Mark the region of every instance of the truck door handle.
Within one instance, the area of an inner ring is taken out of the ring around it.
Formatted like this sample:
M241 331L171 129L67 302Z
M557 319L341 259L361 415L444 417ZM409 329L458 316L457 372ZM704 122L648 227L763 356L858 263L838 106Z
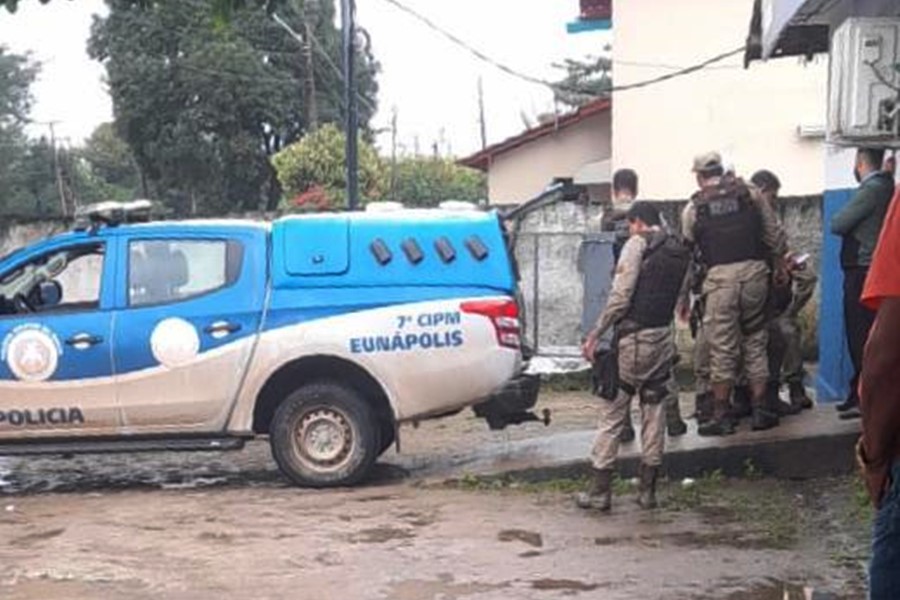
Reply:
M242 325L223 321L219 321L208 326L203 330L208 334L209 334L215 338L221 338L240 331Z
M79 350L85 350L93 346L103 343L104 337L83 333L82 334L78 334L66 340L65 344Z

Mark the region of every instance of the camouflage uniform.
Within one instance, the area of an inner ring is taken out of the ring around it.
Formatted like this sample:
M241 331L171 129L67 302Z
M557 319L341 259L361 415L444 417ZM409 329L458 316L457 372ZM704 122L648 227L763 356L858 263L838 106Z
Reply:
M643 463L649 466L658 466L662 461L665 439L664 402L674 389L672 378L672 363L675 354L672 327L641 330L621 336L618 342L619 381L622 385L614 399L602 401L598 434L592 452L593 465L599 470L612 468L616 460L619 447L619 434L624 426L632 396L641 394L641 436ZM647 242L643 236L632 236L622 250L606 308L600 316L595 329L598 337L623 318L628 311L638 278ZM647 389L646 384L659 382L653 391Z
M767 328L751 321L765 314L769 284L769 267L765 260L749 260L713 266L707 272L702 291L706 301L703 323L703 331L709 346L710 382L734 385L740 375L741 357L744 361L744 371L750 381L768 381ZM751 187L751 197L762 217L763 242L772 253L782 257L785 249L784 235L771 208L755 189ZM688 241L695 242L694 227L697 221L696 203L692 200L685 209L682 217L683 235Z
M791 386L802 386L805 374L803 366L801 331L799 321L799 314L813 296L817 281L817 275L808 267L793 272L792 291L792 301L784 312L774 319L770 325L770 375L774 381L786 383Z

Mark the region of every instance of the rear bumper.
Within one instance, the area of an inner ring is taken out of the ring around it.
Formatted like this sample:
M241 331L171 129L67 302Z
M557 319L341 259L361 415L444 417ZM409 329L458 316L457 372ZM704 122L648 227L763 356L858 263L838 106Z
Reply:
M549 425L549 410L544 410L541 419L531 411L537 403L540 386L539 376L522 374L511 380L495 391L484 401L472 407L477 416L485 419L492 430L503 429L507 426L533 421L542 421Z

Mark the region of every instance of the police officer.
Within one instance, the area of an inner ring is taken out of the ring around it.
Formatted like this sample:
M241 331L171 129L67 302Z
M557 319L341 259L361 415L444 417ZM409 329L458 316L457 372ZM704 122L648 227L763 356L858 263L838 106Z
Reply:
M675 309L690 261L690 252L681 242L661 227L659 211L647 202L635 202L626 214L631 236L623 247L606 307L584 343L583 352L587 360L593 360L599 340L612 326L616 328L618 387L602 401L599 429L592 455L594 474L590 489L575 498L579 507L607 510L611 507L611 481L620 443L619 436L634 395L640 398L642 456L638 502L644 508L656 507L656 480L664 449L664 416L666 399L675 392L672 368L675 353L672 324Z
M616 237L613 249L616 263L624 245L630 237L629 225L626 217L629 209L637 198L639 181L637 173L633 169L624 168L616 171L613 176L612 188L614 204L612 210L604 212L601 226L604 231L616 232ZM666 430L669 436L676 437L686 434L688 428L681 415L678 394L673 394L668 397L665 409L666 421ZM623 443L629 443L636 438L631 412L629 409L626 416L626 422L621 432L620 439ZM660 215L660 227L667 228L662 216Z
M770 380L776 400L783 380L788 386L791 409L788 414L813 407L812 400L808 397L804 386L805 372L803 365L801 331L799 320L799 314L812 298L817 282L817 276L802 257L796 252L789 252L785 258L791 281L789 291L780 311L771 322L769 330L769 356ZM751 177L751 181L759 190L763 197L774 210L781 184L777 176L769 170L760 170Z
M784 278L783 257L785 253L784 235L772 210L757 191L735 177L725 175L721 157L716 151L696 157L693 167L700 188L685 208L682 218L683 233L686 240L695 245L706 272L702 290L705 301L703 326L709 348L711 389L714 405L713 419L697 428L701 435L727 435L734 432L734 423L730 414L730 399L733 388L741 373L741 363L752 393L752 426L754 430L770 429L778 424L778 417L765 407L768 376L767 353L767 305L771 264L775 266L780 281Z

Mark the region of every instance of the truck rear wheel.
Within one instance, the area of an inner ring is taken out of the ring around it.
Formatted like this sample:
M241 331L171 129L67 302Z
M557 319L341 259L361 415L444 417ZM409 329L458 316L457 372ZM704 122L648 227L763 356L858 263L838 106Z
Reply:
M352 389L331 382L320 382L305 385L290 394L277 408L270 429L270 441L275 461L286 476L299 485L316 488L353 485L364 478L376 459L380 445L380 435L378 421L372 409L361 395Z

